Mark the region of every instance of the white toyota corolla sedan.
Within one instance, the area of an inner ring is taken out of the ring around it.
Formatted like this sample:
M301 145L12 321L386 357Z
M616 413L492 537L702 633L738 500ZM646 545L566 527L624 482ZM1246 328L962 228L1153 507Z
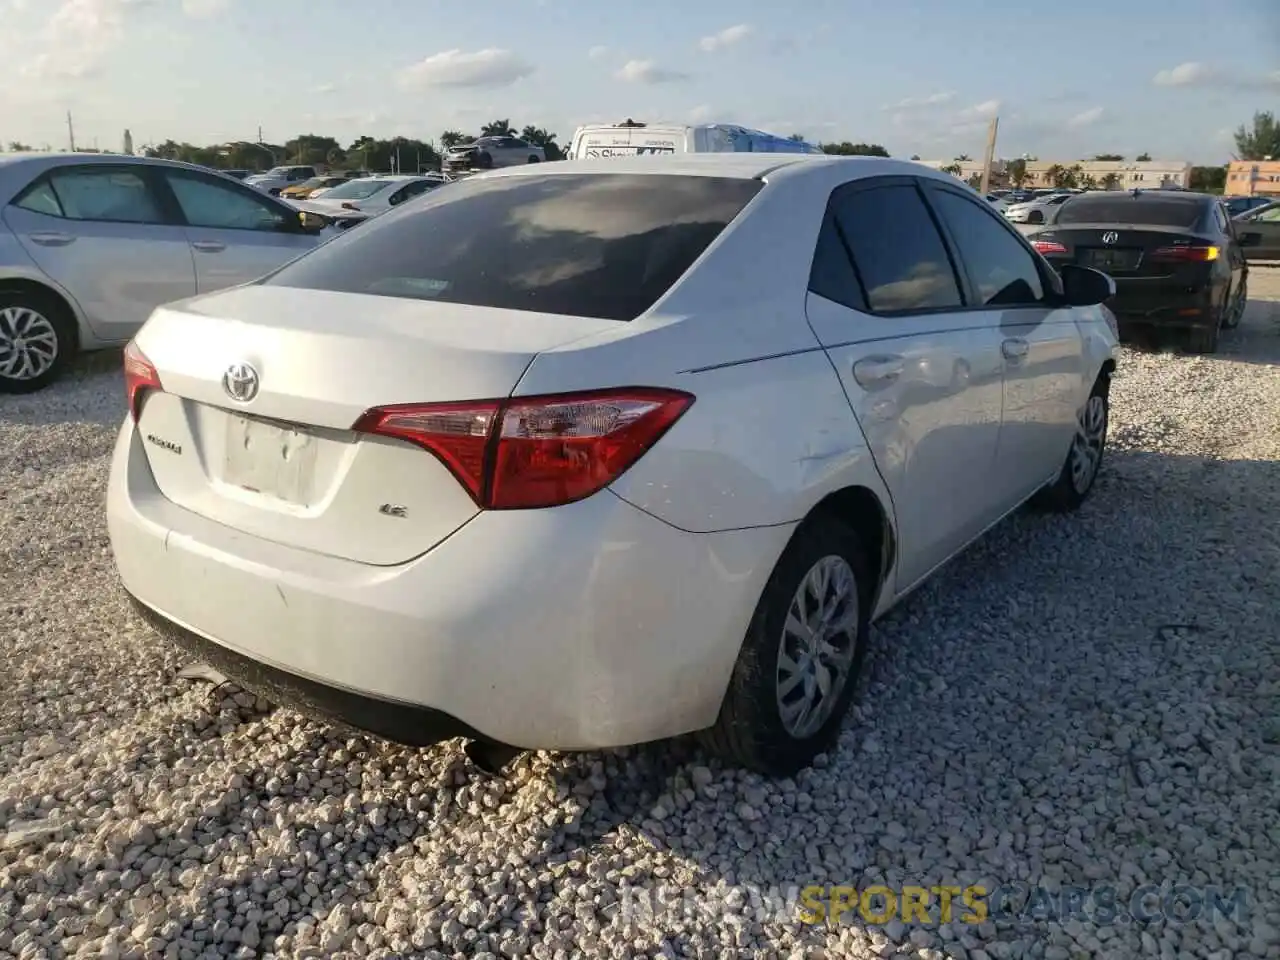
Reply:
M1089 495L1103 455L1116 344L1109 277L1075 265L1054 271L984 199L948 175L893 159L712 154L534 165L481 174L386 214L251 284L158 308L125 353L128 411L114 452L108 503L109 530L122 582L149 622L212 666L272 699L402 743L424 745L457 735L499 748L594 749L698 732L725 761L779 776L804 766L839 734L875 618L1025 500L1069 512Z

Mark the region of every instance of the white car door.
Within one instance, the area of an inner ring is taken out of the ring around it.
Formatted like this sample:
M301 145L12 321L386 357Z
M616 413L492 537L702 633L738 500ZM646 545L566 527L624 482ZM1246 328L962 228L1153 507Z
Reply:
M183 227L172 220L147 164L70 164L44 173L3 210L3 218L37 266L76 300L97 337L106 342L128 340L158 305L190 296L197 291L192 256Z
M230 181L184 169L164 168L164 177L186 222L186 233L195 262L198 293L202 293L253 281L318 245L320 237L304 230L299 212Z
M907 590L1000 517L1003 505L993 491L993 470L1001 424L1003 363L1000 333L988 312L965 309L958 275L914 177L891 176L855 181L833 191L815 256L807 305L809 323L834 365L892 498L900 537L896 590Z
M994 479L1004 502L1011 506L1031 495L1061 469L1073 438L1079 409L1092 385L1086 381L1082 338L1071 309L1051 301L1056 287L1049 267L1042 265L1026 241L980 202L949 186L929 181L925 191L964 271L971 303L988 311L992 325L999 329L1005 370L1002 424Z

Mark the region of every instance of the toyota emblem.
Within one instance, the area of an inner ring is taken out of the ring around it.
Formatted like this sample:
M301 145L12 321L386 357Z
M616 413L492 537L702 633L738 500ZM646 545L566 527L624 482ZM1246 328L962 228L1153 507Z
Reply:
M246 362L238 362L230 365L223 376L222 381L223 388L230 398L239 402L249 402L257 395L259 388L259 375L253 366Z
M1116 231L1110 231L1103 233L1101 238L1103 243L1109 245L1115 244L1118 240L1119 236Z

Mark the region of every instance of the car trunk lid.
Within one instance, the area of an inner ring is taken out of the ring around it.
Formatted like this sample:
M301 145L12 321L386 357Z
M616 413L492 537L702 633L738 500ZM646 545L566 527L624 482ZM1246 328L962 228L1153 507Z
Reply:
M1118 279L1164 279L1172 282L1193 281L1204 274L1205 265L1212 261L1188 256L1194 249L1212 247L1212 241L1181 228L1133 224L1098 223L1057 226L1035 233L1033 243L1054 263L1068 262L1101 270ZM1215 258L1223 256L1225 252L1218 248Z
M369 564L398 565L428 550L473 517L478 507L444 463L406 441L354 432L351 427L366 410L384 405L491 399L508 396L537 352L612 328L614 322L366 295L249 285L159 309L137 337L136 344L154 366L164 391L147 393L139 407L138 428L156 484L165 498L199 515L266 540ZM256 394L246 385L256 377Z

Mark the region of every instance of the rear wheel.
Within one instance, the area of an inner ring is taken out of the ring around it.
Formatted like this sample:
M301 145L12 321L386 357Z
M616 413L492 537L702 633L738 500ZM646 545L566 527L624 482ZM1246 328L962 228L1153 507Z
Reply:
M825 517L812 519L801 526L776 565L755 610L715 725L702 733L703 744L727 762L770 776L790 776L835 742L857 682L868 641L872 583L865 552L855 533L839 521Z
M531 164L541 162L540 158L535 155L530 155L527 162Z
M1032 500L1033 506L1050 512L1065 513L1078 509L1087 498L1099 473L1105 448L1109 419L1109 377L1104 373L1097 381L1078 418L1076 432L1061 471L1054 482L1040 491Z
M487 152L481 151L476 154L474 160L474 165L479 169L491 169L494 163L492 155Z
M1223 329L1233 329L1239 326L1247 307L1247 277L1241 279L1240 286L1224 319L1223 324Z
M26 291L7 291L0 288L0 393L30 393L42 389L58 377L76 350L74 321L53 297Z

